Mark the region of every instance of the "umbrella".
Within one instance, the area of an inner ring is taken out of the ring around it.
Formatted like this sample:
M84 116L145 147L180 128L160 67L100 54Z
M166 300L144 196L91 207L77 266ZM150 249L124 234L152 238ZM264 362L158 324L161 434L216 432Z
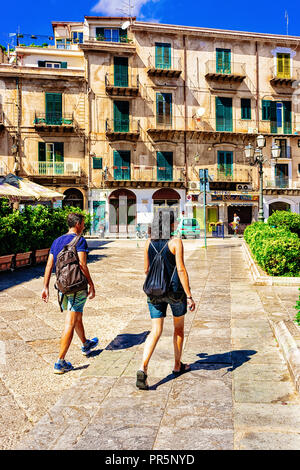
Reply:
M26 178L22 178L14 175L10 174L5 177L1 178L0 185L0 194L2 196L1 187L9 187L12 189L6 191L11 191L10 196L17 196L23 199L32 199L40 201L52 201L64 198L64 195L58 192L33 182ZM3 196L5 197L5 193Z
M29 193L25 191L21 191L21 190L7 183L0 183L0 197L15 198L30 200L32 200L32 195Z

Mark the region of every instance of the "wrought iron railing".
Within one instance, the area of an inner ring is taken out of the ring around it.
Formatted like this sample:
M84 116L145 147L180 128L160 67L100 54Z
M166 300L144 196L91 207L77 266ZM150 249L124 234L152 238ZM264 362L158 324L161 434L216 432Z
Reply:
M81 167L79 162L69 161L62 162L32 162L31 165L32 174L34 175L57 176L61 175L62 176L81 176Z
M119 119L118 118L114 119L106 119L105 124L105 131L108 133L139 133L140 131L140 121L137 119L133 118L130 116Z
M73 126L74 122L74 118L72 113L68 114L54 113L35 113L34 124L37 125L46 125Z

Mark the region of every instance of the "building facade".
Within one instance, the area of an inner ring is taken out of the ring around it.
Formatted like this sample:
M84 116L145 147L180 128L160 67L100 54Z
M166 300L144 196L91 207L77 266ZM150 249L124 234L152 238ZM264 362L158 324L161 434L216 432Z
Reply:
M79 205L94 214L93 233L97 234L102 226L108 234L134 234L138 223L149 224L154 212L163 207L171 207L178 218L183 210L187 216L198 218L203 229L203 194L200 190L199 171L206 168L210 177L206 211L207 229L211 230L211 222L222 221L228 234L234 211L240 216L242 228L258 218L258 169L246 160L244 150L248 143L254 145L258 134L266 136L266 146L262 151L269 161L264 166L264 211L267 218L275 209L290 209L299 214L300 198L300 112L298 101L298 85L300 65L299 37L186 27L139 22L132 18L95 17L87 16L83 22L53 22L55 45L45 47L18 46L10 58L10 63L0 65L0 110L1 114L0 157L3 172L17 172L65 194L64 204ZM275 143L281 147L280 159L271 160L271 147Z

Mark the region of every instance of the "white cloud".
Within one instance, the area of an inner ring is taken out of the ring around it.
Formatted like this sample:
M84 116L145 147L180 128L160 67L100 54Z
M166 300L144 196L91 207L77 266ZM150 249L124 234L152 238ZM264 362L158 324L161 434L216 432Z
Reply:
M143 6L153 0L99 0L97 4L92 8L92 12L99 13L110 16L129 16L129 2L133 7L131 12L133 16L138 16ZM123 13L120 11L122 9Z

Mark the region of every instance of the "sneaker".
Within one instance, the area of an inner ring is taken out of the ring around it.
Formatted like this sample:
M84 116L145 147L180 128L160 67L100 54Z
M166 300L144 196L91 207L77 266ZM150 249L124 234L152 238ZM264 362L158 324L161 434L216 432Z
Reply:
M98 338L96 337L90 340L87 340L86 345L81 348L83 355L88 355L92 349L96 347L98 344Z
M65 360L61 363L59 362L55 363L54 368L54 373L58 374L62 374L65 372L72 370L73 368L72 364L70 362L66 362Z

